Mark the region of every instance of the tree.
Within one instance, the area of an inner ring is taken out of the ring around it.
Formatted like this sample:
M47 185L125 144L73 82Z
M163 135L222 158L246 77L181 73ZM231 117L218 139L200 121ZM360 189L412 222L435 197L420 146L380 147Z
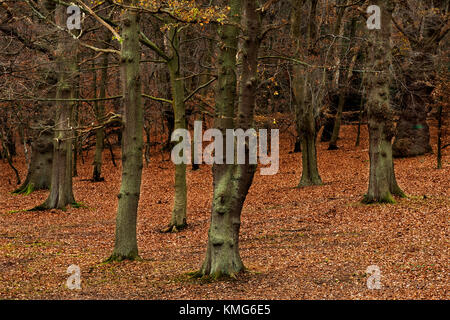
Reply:
M134 260L139 258L136 233L137 225L137 217L143 165L143 112L141 92L140 69L139 65L141 56L139 40L139 25L140 13L136 8L125 8L123 16L121 44L121 54L120 58L124 108L123 117L122 150L122 180L118 200L118 210L116 220L115 247L113 252L108 261ZM125 5L136 5L136 0L123 1Z
M55 12L55 24L62 29L58 31L59 37L55 55L55 67L57 74L56 97L56 112L54 132L52 170L50 194L44 204L36 207L36 210L57 208L62 209L71 204L75 203L72 187L72 163L73 159L72 154L72 140L73 131L72 127L73 105L74 91L75 85L74 81L77 68L76 63L77 45L68 32L63 29L66 24L66 7L61 5L56 5Z
M435 56L439 48L441 40L446 36L449 30L448 21L445 17L445 9L448 5L448 1L427 1L414 2L402 1L399 7L400 14L403 18L402 23L398 23L394 20L396 26L407 40L410 46L404 57L398 58L402 74L401 86L402 94L400 119L397 125L393 148L394 157L410 157L424 154L431 151L429 127L427 123L427 116L430 110L428 105L432 102L431 94L435 86L436 71Z
M215 125L225 134L225 130L237 126L245 130L252 125L255 100L255 93L257 85L257 60L260 43L260 17L256 10L256 0L231 0L230 5L229 19L232 24L221 26L219 32L221 42L220 56L218 60L219 76L217 90ZM242 208L255 174L255 165L247 164L227 164L213 164L213 200L206 256L202 266L197 275L202 276L210 276L215 278L234 276L245 269L239 253L239 236ZM243 15L244 40L242 50L242 70L239 91L239 99L236 123L234 119L234 109L236 90L236 58L239 30L237 26L242 9Z
M174 130L181 129L186 129L186 110L184 100L184 82L182 79L181 72L179 46L179 33L177 25L171 26L168 32L168 42L171 44L166 47L170 53L170 57L167 62L169 73L171 87L174 118ZM164 231L176 231L186 227L187 213L187 196L186 173L186 163L175 164L175 191L174 202L171 219L168 228Z
M404 196L404 194L398 185L395 177L392 153L392 140L394 133L394 128L393 111L390 98L391 69L392 59L391 49L392 13L394 9L394 4L389 0L378 0L373 3L381 8L381 30L368 30L368 35L370 44L368 61L367 90L368 94L367 103L369 138L370 171L368 191L363 200L364 203L381 202L386 202L390 203L394 202L393 195Z
M320 102L322 98L322 91L320 87L323 86L323 79L322 72L318 69L313 69L307 70L307 66L298 63L293 66L293 90L295 102L296 124L298 126L297 130L300 134L302 157L302 177L297 187L302 187L322 184L317 165L317 155L316 144L318 129L319 131ZM298 57L307 57L302 54L302 46L309 49L315 40L316 34L316 11L318 0L309 0L308 29L304 41L300 38L303 36L298 28L299 21L302 17L301 10L304 1L300 0L293 0L293 6L295 9L293 16L292 31L294 45L297 49L296 53Z
M93 181L103 181L102 174L103 153L104 147L105 131L103 126L100 126L96 131L96 141L95 154L93 166ZM101 64L101 77L99 97L102 99L106 97L106 89L108 81L108 60L109 54L106 52L104 52ZM95 101L94 103L96 116L98 122L102 122L105 115L105 100L98 101L100 102ZM108 33L105 32L105 38L104 40L106 49L110 42L111 38ZM94 74L98 71L94 70Z

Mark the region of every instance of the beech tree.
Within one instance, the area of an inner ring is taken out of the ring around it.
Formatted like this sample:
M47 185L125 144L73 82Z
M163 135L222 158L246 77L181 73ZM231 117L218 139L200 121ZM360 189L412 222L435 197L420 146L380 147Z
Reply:
M143 165L143 113L140 74L140 61L139 24L140 15L138 9L129 7L125 9L123 15L121 42L121 52L120 56L124 111L123 116L122 151L122 180L118 199L118 207L116 223L115 248L108 261L134 260L138 258L138 251L136 231L137 227L137 217ZM123 1L125 5L136 5L136 0Z
M61 28L58 31L58 41L55 53L55 68L57 76L55 112L56 112L54 131L52 171L50 193L46 201L41 205L33 209L51 209L53 208L62 209L71 204L75 203L72 187L72 163L73 159L72 155L73 123L72 119L73 113L73 102L75 85L74 81L77 68L76 64L77 44L73 39L69 33L64 30L67 20L66 7L58 4L55 8L55 24Z
M232 24L220 27L219 32L221 44L220 48L219 67L215 121L215 125L224 133L227 128L237 127L246 130L252 126L255 103L255 96L258 79L257 66L258 53L261 41L261 26L260 17L257 11L257 4L255 0L231 0L230 5L229 19ZM215 278L234 276L245 269L239 253L239 234L241 222L241 214L243 205L254 177L256 166L249 164L222 164L213 164L213 200L206 256L202 266L197 275L202 276L210 276ZM236 58L239 30L236 26L242 13L243 30L242 63L238 100L237 119L234 120L235 111L236 81Z
M395 5L389 0L378 0L373 3L381 8L381 30L367 30L369 41L369 47L367 85L368 96L367 101L368 124L369 134L370 174L368 191L363 200L365 203L380 202L386 202L390 203L394 202L393 195L400 196L405 196L403 192L398 185L395 176L392 152L392 139L394 135L394 112L391 103L390 85L392 76L391 72L392 56L391 50L392 14Z
M450 30L446 13L449 5L448 1L401 1L398 7L399 15L402 19L397 22L397 17L393 19L396 27L407 40L410 47L408 51L400 48L403 52L396 57L401 71L399 89L401 93L400 117L397 127L393 147L394 157L408 157L420 155L432 151L430 143L430 132L427 118L432 100L431 94L435 87L437 64L436 59L441 42Z
M316 146L317 134L320 128L319 122L320 112L320 104L323 94L323 71L316 68L308 68L308 64L304 64L296 63L293 67L293 90L295 102L295 111L297 130L300 134L302 157L302 177L297 187L302 187L322 184L322 180L319 173L317 165L317 151ZM308 28L304 39L299 29L300 21L303 17L302 9L304 2L303 0L294 0L293 3L294 12L291 32L293 37L293 43L296 50L296 56L300 58L307 58L303 51L305 48L309 49L316 38L317 34L316 25L315 21L316 17L317 0L312 0L308 1Z

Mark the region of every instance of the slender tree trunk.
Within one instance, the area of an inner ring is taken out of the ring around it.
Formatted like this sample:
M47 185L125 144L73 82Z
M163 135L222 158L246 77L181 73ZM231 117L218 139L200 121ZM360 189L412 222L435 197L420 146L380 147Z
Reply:
M348 69L346 77L343 81L343 85L340 89L339 99L337 112L335 121L332 135L329 144L328 150L338 150L337 141L339 138L339 134L342 120L342 116L346 97L347 97L349 83L353 74L353 70L359 50L359 48L357 47L351 59ZM356 23L357 22L353 21L354 26L352 26L352 30L351 35L352 39L354 36L354 31Z
M311 95L308 91L308 81L312 81L309 77L309 70L305 70L304 66L298 65L293 66L293 90L295 102L296 120L297 130L300 135L302 154L302 176L297 187L302 187L314 185L321 185L322 181L319 174L317 163L317 158L316 143L318 130L317 115L317 102L313 101ZM316 0L311 0L309 12L308 31L305 38L304 45L309 48L315 34L315 13L318 1ZM297 54L300 54L300 47L302 34L296 29L291 30L294 41L297 45ZM301 10L301 5L303 1L297 0L292 3L297 6L297 10ZM293 18L301 19L303 15L297 15ZM299 25L299 21L294 21L293 25Z
M80 145L80 141L79 134L76 129L74 133L73 146L73 177L78 177L78 166L77 168L78 160L78 154L81 150L82 153L82 145ZM80 58L80 50L76 57L76 73L75 80L74 97L79 100L80 97L80 68L79 64ZM73 113L72 120L73 118L73 127L77 127L79 120L79 111L81 102L74 102Z
M108 260L111 261L133 260L139 258L138 254L137 237L137 216L140 192L143 164L142 154L143 152L143 111L141 97L140 64L139 23L139 12L132 9L127 9L124 13L122 36L121 62L123 93L123 104L124 108L123 123L122 150L122 179L120 191L118 195L118 209L116 221L115 245L113 253Z
M437 117L438 119L438 129L437 156L437 167L438 169L442 169L442 112L443 108L441 103L438 107Z
M369 185L368 192L363 200L365 203L380 202L394 203L393 195L404 196L402 191L397 184L394 172L394 165L392 155L392 140L394 133L393 111L391 106L390 95L390 66L392 62L390 38L391 36L391 19L394 6L389 0L378 0L373 3L379 5L382 9L382 15L381 30L368 31L371 44L371 49L369 55L370 66L371 71L377 70L377 73L371 72L368 76L368 99L367 103L368 115L369 141L370 168Z
M93 167L93 181L97 182L104 181L102 174L103 154L104 146L105 132L104 127L101 127L96 130L96 143L94 160ZM100 93L100 98L106 98L106 88L108 80L108 53L104 53L101 65L101 72ZM95 104L96 110L96 116L98 123L102 122L105 115L105 102L106 101L102 100ZM110 37L108 37L107 44L109 41ZM93 71L96 72L96 70Z
M186 129L186 113L184 101L184 85L183 80L180 80L181 76L180 69L179 42L179 37L177 27L173 27L169 32L169 36L171 47L166 49L172 53L171 58L168 62L168 67L169 71L172 94L174 117L174 130L181 129ZM187 220L186 216L187 206L186 163L175 164L175 189L174 202L171 219L168 227L163 232L175 232L184 228L187 226Z

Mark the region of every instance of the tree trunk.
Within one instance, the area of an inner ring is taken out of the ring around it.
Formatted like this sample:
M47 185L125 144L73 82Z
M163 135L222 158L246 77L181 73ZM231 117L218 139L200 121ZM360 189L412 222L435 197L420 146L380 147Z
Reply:
M169 71L172 94L174 118L174 130L181 129L186 129L186 113L184 99L184 85L180 72L179 37L177 27L173 26L168 32L171 46L166 49L172 53L171 58L168 62L168 67ZM171 219L169 226L163 231L168 232L175 232L184 228L187 226L186 216L187 206L186 164L184 163L175 165L175 186L174 202Z
M44 204L35 208L36 210L45 209L64 209L67 205L75 203L72 187L73 160L72 151L72 147L73 131L72 130L73 102L63 101L56 104L55 134L53 144L53 151L52 170L50 194ZM56 68L58 76L58 80L56 94L56 99L73 99L77 69L76 62L77 46L75 41L64 31L59 31L60 37L56 51ZM57 4L55 12L55 20L56 24L62 26L66 24L66 7Z
M342 116L346 97L347 97L349 83L353 74L353 70L359 50L359 47L356 47L353 55L350 61L346 77L343 81L342 87L340 89L338 107L332 134L329 144L328 150L338 150L337 141L339 138L339 134L342 120ZM353 23L351 34L351 38L353 38L355 33L356 23L355 19L351 22Z
M442 112L443 110L442 101L438 108L437 112L438 126L437 145L437 169L442 169Z
M236 26L239 21L241 6L241 0L231 0L230 5L230 19L237 24L219 27L219 34L222 41L220 55L218 61L219 74L217 92L215 124L224 134L227 128L232 128L236 125L245 130L252 125L255 100L255 92L257 84L257 56L260 44L260 21L256 9L256 3L252 0L243 0L245 37L243 48L242 71L240 82L240 97L237 124L233 122L236 87L236 58L239 30ZM213 189L214 187L212 210L206 256L199 274L216 278L234 276L245 269L239 253L239 236L242 208L250 187L252 183L256 167L249 164L213 164Z
M39 133L37 138L31 143L31 159L26 178L23 184L12 193L21 194L25 194L27 195L31 193L35 190L49 189L51 184L53 153L53 130L44 130Z
M439 49L440 41L445 37L448 24L443 20L444 16L439 11L444 11L448 4L443 1L421 1L424 8L421 14L421 23L416 25L407 23L406 31L405 32L411 44L410 56L406 60L402 66L402 73L404 77L402 84L404 91L401 108L400 118L396 129L396 133L393 146L393 153L394 157L411 157L424 154L432 151L430 143L430 134L429 127L426 120L430 109L428 104L432 102L431 94L434 89L434 85L437 68L435 62L435 55Z
M96 130L96 143L94 160L93 167L93 182L105 181L102 175L102 171L103 155L105 134L104 131L104 127L102 126ZM101 65L101 74L100 93L100 98L106 98L106 88L108 80L108 53L103 53L103 57ZM95 104L96 114L97 121L100 123L104 121L105 111L105 102L106 101L102 100ZM106 47L110 40L109 36L106 41ZM96 73L96 70L93 71Z
M138 253L136 230L137 226L137 215L140 192L143 163L142 155L143 151L143 111L141 97L140 64L139 23L139 12L132 9L127 9L124 14L122 34L121 65L122 75L124 113L123 118L122 155L122 179L120 191L118 195L118 209L116 221L115 248L108 261L121 261L126 259L131 260L139 258Z
M381 30L368 31L371 44L371 49L369 55L370 71L379 71L368 74L368 99L367 103L368 117L369 141L370 168L369 185L368 192L362 201L366 203L379 202L394 203L393 195L403 196L404 195L397 183L394 172L394 165L392 155L392 140L394 133L393 111L391 106L390 95L390 66L392 61L390 40L391 34L391 19L394 6L387 0L379 0L374 2L382 8L382 21Z
M314 101L308 89L308 81L315 81L310 76L311 70L305 70L305 67L301 65L295 65L293 68L293 90L295 105L297 131L300 135L302 154L302 176L297 187L303 187L313 185L321 185L322 181L320 177L317 165L316 140L319 127L318 124L318 101ZM310 5L308 27L309 32L307 32L304 43L305 48L309 48L314 39L315 33L315 13L317 4L317 0L313 0ZM297 45L297 54L300 55L301 37L303 36L299 30L291 30L294 41ZM293 3L298 7L297 10L302 10L298 0ZM302 15L295 15L296 19L301 19ZM299 25L298 21L292 25Z

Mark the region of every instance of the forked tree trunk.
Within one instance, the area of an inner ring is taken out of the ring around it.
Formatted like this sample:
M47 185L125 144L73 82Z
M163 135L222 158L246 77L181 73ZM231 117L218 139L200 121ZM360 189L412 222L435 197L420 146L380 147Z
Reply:
M241 0L231 0L230 5L230 19L237 24L220 27L219 32L221 39L221 52L218 61L219 75L217 92L215 124L224 133L226 128L232 128L236 125L245 130L250 127L252 123L255 100L255 92L257 84L257 56L260 44L260 23L254 0L243 0L245 39L243 47L242 72L238 116L237 124L233 122L236 87L236 58L239 30L235 25L238 25L241 8ZM256 166L248 164L213 164L213 189L214 187L212 210L206 256L198 275L216 278L234 276L245 269L239 253L239 237L242 208L252 182Z
M368 75L368 82L367 86L368 94L367 108L368 112L369 146L370 164L369 189L363 200L364 203L381 202L394 203L393 195L404 196L396 181L394 170L394 165L392 155L392 140L394 133L393 111L391 106L390 95L390 66L392 61L390 40L391 34L391 19L394 6L389 0L379 0L374 3L380 6L382 10L381 30L376 30L368 31L371 44L369 56L369 67L371 72Z
M133 260L139 258L138 254L137 237L137 215L140 193L143 164L142 154L143 152L143 111L141 97L140 64L139 23L139 16L138 12L132 9L127 9L124 14L122 37L121 62L124 112L123 117L122 156L122 180L119 194L118 195L118 210L116 220L115 246L113 252L108 261L112 261ZM130 0L127 4L131 4Z

